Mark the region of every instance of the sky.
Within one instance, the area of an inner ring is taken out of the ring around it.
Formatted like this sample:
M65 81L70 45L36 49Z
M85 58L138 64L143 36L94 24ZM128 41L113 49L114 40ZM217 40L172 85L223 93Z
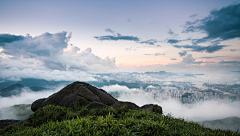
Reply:
M99 1L95 0L90 1L44 0L39 1L23 0L0 0L0 72L1 80L19 80L22 78L37 78L51 80L66 80L95 81L96 73L129 72L164 71L179 73L203 74L217 78L225 79L221 83L229 82L234 83L240 83L240 2L237 0L192 0L133 0L129 1L125 0L117 1L103 0Z

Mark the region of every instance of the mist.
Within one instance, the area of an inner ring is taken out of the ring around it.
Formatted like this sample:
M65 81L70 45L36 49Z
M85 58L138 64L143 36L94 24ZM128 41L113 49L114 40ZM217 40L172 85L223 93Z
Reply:
M31 91L29 88L26 88L22 89L22 93L16 96L6 97L0 97L0 120L5 119L12 119L23 120L27 118L33 113L31 110L31 104L36 100L41 98L45 98L60 90L65 86L61 85L60 86L50 87L55 89L53 89L36 92Z
M231 102L221 102L213 100L206 101L200 102L193 104L182 104L180 101L172 99L163 100L160 98L155 98L154 100L154 95L150 92L146 92L142 90L138 89L130 89L125 86L115 85L111 85L113 86L105 86L101 88L105 90L109 93L118 92L119 95L118 100L123 101L129 101L135 103L139 106L142 106L146 104L156 104L160 105L163 109L163 114L168 115L166 114L170 114L174 117L179 118L183 118L189 121L193 121L195 122L208 120L223 119L223 118L235 116L240 117L240 103L239 101Z

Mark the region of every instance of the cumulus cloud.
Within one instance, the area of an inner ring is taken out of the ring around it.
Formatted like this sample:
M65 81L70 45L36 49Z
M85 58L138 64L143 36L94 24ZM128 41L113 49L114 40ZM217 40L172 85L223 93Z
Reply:
M240 32L239 34L240 28L240 4L235 4L237 5L232 5L225 7L224 7L219 10L214 10L210 12L209 16L199 20L200 19L195 20L191 22L191 21L186 22L185 26L185 30L182 32L189 33L187 32L192 32L201 31L206 33L208 35L207 36L197 40L196 42L198 43L203 42L214 39L227 40L231 39L238 38L240 37Z
M186 55L187 53L187 51L183 51L178 53L180 56L181 57Z
M213 53L215 52L222 49L223 47L227 47L227 45L219 45L216 44L207 46L193 45L172 45L176 48L180 48L193 49L190 51L201 52Z
M87 80L95 80L93 75L88 74L87 72L95 71L102 72L110 70L117 68L115 64L115 58L111 58L107 57L105 58L101 58L93 54L91 48L88 48L82 51L77 47L68 43L72 35L71 34L67 35L67 32L54 33L56 34L47 33L34 37L29 36L29 35L20 40L13 41L10 43L5 42L5 46L2 47L0 54L0 73L2 77L8 78L15 75L11 74L14 73L19 77L27 77L38 78L43 77L43 79L59 80L60 79L69 80L78 79L84 80L84 78ZM80 77L74 77L78 75ZM53 79L58 77L59 79Z
M207 63L211 63L213 62L208 62L198 61L194 61L197 60L193 58L192 55L193 54L188 54L187 57L183 58L182 62L188 64L198 64Z
M25 37L24 36L20 36L8 34L0 34L0 46L5 46L5 44L14 42L15 41L23 40Z
M171 58L171 60L178 60L175 58Z
M195 63L194 62L195 60L192 56L192 54L188 54L187 57L183 58L182 62L189 64Z

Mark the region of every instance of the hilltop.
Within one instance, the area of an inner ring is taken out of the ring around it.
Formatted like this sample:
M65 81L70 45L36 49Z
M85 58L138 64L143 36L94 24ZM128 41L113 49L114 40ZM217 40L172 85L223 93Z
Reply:
M0 135L240 135L235 132L227 130L212 130L204 127L198 123L188 122L183 119L177 119L169 115L162 115L162 107L158 105L148 104L140 107L131 102L119 101L103 90L86 83L80 82L75 82L60 90L59 92L55 93L47 98L42 98L35 101L31 106L31 110L35 112L30 117L23 121L14 122L11 124L0 129Z

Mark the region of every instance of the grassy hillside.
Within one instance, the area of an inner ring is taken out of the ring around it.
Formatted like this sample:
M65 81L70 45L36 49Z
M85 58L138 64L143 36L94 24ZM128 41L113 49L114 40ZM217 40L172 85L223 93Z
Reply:
M37 111L31 116L23 123L19 126L15 125L10 125L0 130L0 135L22 135L62 135L105 135L170 135L224 135L240 136L236 132L223 130L213 130L205 128L197 123L191 122L187 122L183 119L178 119L174 118L169 115L161 115L154 112L154 108L148 111L136 110L130 110L123 107L117 110L112 108L108 109L103 109L98 111L94 110L78 109L73 109L50 105Z

